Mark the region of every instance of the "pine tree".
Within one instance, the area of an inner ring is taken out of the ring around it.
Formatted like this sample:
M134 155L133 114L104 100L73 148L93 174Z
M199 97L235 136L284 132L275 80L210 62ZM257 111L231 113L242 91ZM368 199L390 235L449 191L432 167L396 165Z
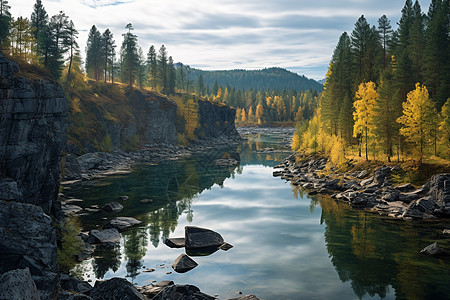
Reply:
M157 63L155 46L151 45L147 54L147 62L149 77L150 85L154 91L155 89L156 91L157 81ZM180 69L181 73L183 68L183 67L181 64Z
M203 96L204 86L203 76L204 75L200 74L197 81L197 93L199 96Z
M158 57L157 56L158 71L160 82L160 84L162 88L162 93L167 95L168 91L167 64L168 62L167 53L166 49L164 45L162 45L159 50Z
M75 28L74 24L71 20L67 28L67 37L64 43L65 45L69 50L69 61L68 70L67 74L66 81L69 81L71 73L74 56L79 55L79 46L77 42L78 35L78 31Z
M115 53L115 49L116 47L115 42L113 38L113 35L109 29L106 29L104 33L102 34L101 39L101 47L103 54L101 55L103 60L104 66L103 65L104 71L104 79L105 83L107 80L107 76L108 70L111 75L112 69L111 71L113 62L112 59Z
M450 95L450 29L449 22L447 17L450 13L450 5L448 0L443 1L433 1L428 14L431 18L428 24L425 35L426 42L425 45L425 56L424 72L425 82L430 90L431 95L437 104L437 108L441 107Z
M87 73L97 81L100 79L100 68L102 64L102 42L101 35L99 31L94 24L90 29L87 42L86 53L86 69Z
M168 88L168 94L169 94L173 95L175 92L176 72L172 56L169 56L167 68L168 76L167 74Z
M401 134L406 137L407 141L412 143L417 148L419 156L419 161L421 164L425 149L432 139L432 131L435 126L437 112L430 98L427 88L417 83L416 85L416 89L408 93L407 97L407 101L403 103L403 115L397 119L397 122L401 124L400 133Z
M46 27L48 26L48 15L45 9L42 4L41 0L36 0L36 3L34 5L33 11L31 15L31 22L32 24L34 37L37 42L37 51L38 55L43 56L46 54L43 51L45 36Z
M121 36L125 37L124 38L121 48L121 74L123 82L128 81L128 86L131 92L133 85L133 83L136 77L136 73L140 71L140 59L138 49L137 40L137 36L130 32L134 29L131 23L128 23L125 28L129 31Z
M375 88L375 85L372 81L367 83L361 83L355 96L356 100L354 103L355 110L354 115L355 124L354 125L354 136L357 137L359 133L364 137L365 147L365 157L368 161L368 138L373 136L375 125L374 119L375 115L375 110L377 102L379 96Z
M353 60L355 68L355 75L354 82L356 86L363 82L368 81L366 69L365 62L372 32L369 24L363 14L355 24L355 27L351 35L351 40Z
M68 16L61 10L58 14L51 17L48 28L50 28L48 32L50 40L48 52L47 65L51 75L56 79L60 78L64 62L64 56L68 51L69 49L67 41L68 41L70 37L70 33L69 26L70 25Z
M410 28L410 39L407 50L412 63L413 78L413 82L422 82L423 80L422 72L423 60L423 52L425 45L425 39L424 35L425 25L424 15L421 10L421 8L417 0L416 1L413 7L413 21Z
M383 47L383 69L386 69L387 63L387 50L388 46L391 41L392 37L392 33L393 31L389 20L386 15L384 15L378 19L378 27L379 31L381 34L382 43Z
M4 44L5 41L9 33L9 29L11 20L10 7L7 0L0 0L0 51L3 50Z

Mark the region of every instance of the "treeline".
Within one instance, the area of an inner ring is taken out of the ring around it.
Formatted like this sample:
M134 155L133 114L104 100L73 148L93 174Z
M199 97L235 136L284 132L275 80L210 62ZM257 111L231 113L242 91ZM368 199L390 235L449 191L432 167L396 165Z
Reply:
M189 72L190 68L181 64L175 69L173 58L168 55L166 47L162 45L157 53L155 46L151 46L146 55L139 45L137 36L132 33L133 27L131 23L125 26L126 32L122 34L123 40L118 50L112 32L107 28L102 34L94 24L90 30L86 47L85 69L83 64L78 43L78 32L74 24L63 11L49 18L41 0L36 0L30 19L23 17L13 18L10 13L10 7L7 0L0 0L0 50L9 55L24 66L36 66L45 70L52 79L67 83L79 80L86 74L96 81L102 81L114 83L115 80L127 84L130 88L134 85L144 88L150 88L164 94L173 94L177 91L182 92L194 91L194 83L189 78Z
M299 123L297 132L294 138L293 148L328 153L338 165L345 160L345 156L357 151L360 156L379 158L383 156L389 161L395 156L399 159L403 157L412 155L417 162L422 162L422 157L433 155L450 157L450 133L450 21L448 17L450 10L450 0L432 0L427 14L423 14L418 0L413 4L411 0L407 0L402 10L402 15L397 29L393 30L388 18L384 14L378 21L378 27L371 26L363 16L358 19L351 34L343 33L340 38L332 57L327 74L323 92L320 98L319 107L311 120Z
M214 71L206 71L192 68L190 71L190 79L195 82L197 82L201 79L206 89L212 88L216 81L219 86L226 86L228 85L238 90L248 90L252 89L257 90L267 90L272 89L285 90L291 90L302 91L311 89L321 93L323 88L321 84L313 80L281 68L270 68L259 70L236 70Z

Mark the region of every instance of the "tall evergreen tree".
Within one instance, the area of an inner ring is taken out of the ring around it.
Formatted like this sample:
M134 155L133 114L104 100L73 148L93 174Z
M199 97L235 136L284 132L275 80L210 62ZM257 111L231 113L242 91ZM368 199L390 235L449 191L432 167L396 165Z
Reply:
M86 53L86 71L88 75L92 77L97 81L99 80L100 76L100 68L102 65L102 58L103 54L101 48L102 50L102 40L101 35L99 31L94 24L90 29L87 42Z
M36 41L36 47L37 47L36 51L39 56L44 56L45 54L43 51L44 45L46 28L48 25L48 15L41 1L42 0L36 0L36 3L34 4L33 11L31 15L31 22L34 30L33 31L34 37Z
M412 77L412 82L423 82L422 70L423 62L423 50L425 46L424 29L425 31L425 16L422 12L419 2L416 0L416 1L413 7L413 21L410 28L410 39L407 50L410 58L412 62L412 70L413 72Z
M150 85L154 91L155 89L156 91L157 79L157 60L155 46L151 45L147 54L147 62L149 77Z
M77 42L78 35L78 31L75 28L73 21L70 21L68 26L67 29L67 37L65 41L65 45L69 50L69 61L68 70L67 74L66 81L69 81L71 73L73 60L75 56L79 56L79 46Z
M389 20L386 15L384 15L378 19L378 29L381 35L382 42L383 48L383 69L386 69L387 63L387 50L388 46L391 41L392 37L392 33L393 31Z
M158 69L160 84L162 88L162 93L167 95L168 91L167 64L168 62L167 53L166 49L164 45L162 45L159 50L158 57L157 56Z
M204 86L203 77L201 73L197 81L197 94L201 96L203 96Z
M115 42L113 38L113 35L109 29L106 29L104 33L102 34L101 38L102 50L103 54L102 57L104 65L103 67L104 69L104 80L106 83L107 79L107 77L108 71L111 75L113 62L113 57L115 53L115 49L116 47Z
M169 56L167 68L167 73L168 89L168 94L174 94L175 92L176 73L172 56Z
M67 15L61 10L58 14L51 17L49 25L49 29L50 41L49 45L47 67L53 77L57 79L60 77L64 62L64 56L68 51L69 49L67 41L68 41L70 33L69 26L69 19Z
M131 91L135 77L135 73L139 71L140 62L139 57L137 41L137 36L131 33L132 30L134 30L131 23L128 23L125 28L129 31L123 35L124 38L121 49L121 72L123 82L128 81L128 85Z
M355 70L354 75L355 73L354 85L359 85L360 83L368 81L366 72L365 61L372 32L369 24L363 14L355 24L355 28L352 32L351 37L352 53Z
M0 50L3 50L4 44L5 41L9 33L9 29L11 20L10 7L7 0L0 0Z

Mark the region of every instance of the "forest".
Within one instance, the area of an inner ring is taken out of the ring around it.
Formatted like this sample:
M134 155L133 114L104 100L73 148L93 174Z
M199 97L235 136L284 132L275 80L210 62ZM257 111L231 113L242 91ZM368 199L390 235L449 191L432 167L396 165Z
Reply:
M450 159L450 21L448 17L450 12L450 2L446 0L432 0L427 14L423 12L418 1L413 4L411 0L407 0L402 10L397 30L393 30L390 20L384 15L378 19L378 26L371 26L363 15L356 21L353 31L349 34L345 32L341 35L330 61L323 92L320 96L318 107L311 119L299 121L293 143L293 150L328 154L334 164L344 168L348 159L354 157L362 157L366 160L397 161L407 160L415 166L421 165L424 160Z

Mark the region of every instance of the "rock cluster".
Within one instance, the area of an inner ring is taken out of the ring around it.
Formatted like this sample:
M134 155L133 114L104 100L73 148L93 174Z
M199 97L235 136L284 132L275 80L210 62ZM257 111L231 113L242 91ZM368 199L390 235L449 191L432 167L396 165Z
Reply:
M281 171L276 171L272 174L290 181L295 185L300 186L308 190L310 195L321 193L332 194L332 198L347 202L352 206L367 209L388 217L407 220L418 219L431 219L442 216L450 216L450 174L441 174L435 175L425 184L416 190L411 184L394 186L390 180L390 174L399 167L382 167L375 170L371 177L367 171L340 174L338 173L324 176L320 173L326 166L327 158L312 158L296 163L295 154L286 159L283 163L275 167Z

